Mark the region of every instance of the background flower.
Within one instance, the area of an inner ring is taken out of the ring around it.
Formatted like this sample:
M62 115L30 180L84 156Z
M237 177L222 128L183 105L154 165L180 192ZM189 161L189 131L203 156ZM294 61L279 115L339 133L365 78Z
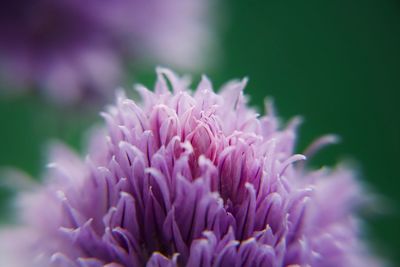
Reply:
M213 39L209 26L212 18L211 14L212 10L209 1L190 0L186 1L174 0L170 1L150 0L118 0L112 1L90 0L84 2L77 0L42 0L31 2L18 0L0 4L0 74L12 90L34 88L44 91L47 96L60 103L70 103L82 100L92 101L110 94L112 88L120 84L122 71L127 58L132 59L133 62L155 60L159 63L169 64L187 68L201 68L210 54Z
M23 195L20 199L22 207L22 225L9 237L3 237L3 241L22 261L34 259L38 266L207 266L345 266L379 266L361 240L361 229L355 211L367 198L355 180L352 171L344 167L328 170L309 171L293 163L306 158L293 152L296 135L297 118L281 129L271 107L268 108L268 115L261 117L247 105L243 90L247 81L234 81L225 85L219 94L214 93L210 81L204 76L194 93L188 90L188 80L177 76L167 69L158 69L158 77L154 93L141 86L136 87L142 98L142 103L138 104L120 94L115 105L103 114L107 124L107 134L100 132L94 136L89 147L89 155L84 162L65 147L55 146L51 156L52 160L44 188L40 186L32 193ZM317 145L321 145L332 138L323 138Z

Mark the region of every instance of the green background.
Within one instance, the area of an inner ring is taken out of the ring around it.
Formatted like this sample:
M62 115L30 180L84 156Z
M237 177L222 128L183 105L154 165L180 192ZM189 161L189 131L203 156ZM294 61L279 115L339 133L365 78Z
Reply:
M385 199L380 217L368 218L368 234L381 254L395 262L400 262L400 189L400 179L398 169L400 150L400 123L398 107L400 84L400 2L393 0L343 0L329 1L313 0L305 1L287 0L231 1L225 0L223 12L216 10L220 14L221 63L205 71L217 86L230 79L247 76L251 79L246 92L251 96L251 103L261 108L265 96L273 96L279 113L285 120L295 115L302 114L306 121L300 129L299 152L315 138L326 133L338 133L342 138L342 143L322 151L311 163L317 166L324 164L331 165L342 159L354 159L359 165L363 178L372 189ZM22 98L0 99L0 166L16 166L38 178L45 164L44 147L48 139L61 139L78 149L82 143L84 130L100 119L95 115L86 115L83 110L68 111L51 107L35 96L26 96ZM138 80L150 85L154 80L153 70L149 67L136 70L130 81ZM11 194L2 187L0 194L2 201L0 218L8 220L6 204Z

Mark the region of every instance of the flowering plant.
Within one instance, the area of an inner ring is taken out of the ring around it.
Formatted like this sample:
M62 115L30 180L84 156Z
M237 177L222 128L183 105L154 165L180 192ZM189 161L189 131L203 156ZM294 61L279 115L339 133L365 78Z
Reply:
M305 155L293 154L298 119L293 120L282 130L271 106L267 104L267 115L261 117L247 105L243 91L247 79L227 83L219 93L215 93L209 80L204 76L194 93L188 89L188 80L177 76L169 70L159 68L157 82L153 92L140 85L136 87L142 98L140 104L119 93L116 104L103 113L107 126L105 131L100 131L92 136L88 157L83 161L63 146L56 146L52 153L52 163L43 186L23 195L20 199L22 210L21 226L2 239L2 243L13 249L5 256L14 257L7 262L7 266L54 266L303 266L372 266L379 265L368 252L360 237L360 226L355 212L364 197L352 171L344 167L311 171L295 162L305 160ZM332 137L324 137L312 145L306 154L312 154L318 147L331 141Z

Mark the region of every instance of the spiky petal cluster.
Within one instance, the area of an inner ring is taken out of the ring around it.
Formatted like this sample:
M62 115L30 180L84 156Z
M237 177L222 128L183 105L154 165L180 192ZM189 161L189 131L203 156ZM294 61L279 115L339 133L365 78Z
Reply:
M204 77L194 92L190 91L186 80L178 77L168 70L158 68L158 77L154 93L141 86L136 87L143 100L140 105L120 94L116 105L103 114L107 124L107 133L94 136L90 151L85 163L62 147L55 148L47 185L36 192L23 198L24 214L23 226L11 237L24 243L26 252L14 248L20 260L36 260L40 266L246 266L374 266L359 237L359 226L353 213L362 196L350 170L343 169L308 172L293 162L304 159L304 155L293 155L296 121L283 130L279 130L277 119L271 111L263 118L247 107L243 91L247 80L229 82L218 94L213 92L211 83Z
M14 89L27 89L33 87L44 91L45 95L60 103L74 103L82 100L91 101L106 94L119 83L123 60L128 57L137 62L150 59L180 67L196 67L202 62L212 40L209 26L211 10L209 1L195 0L114 0L110 1L94 0L55 0L38 0L32 1L17 0L0 2L0 76Z

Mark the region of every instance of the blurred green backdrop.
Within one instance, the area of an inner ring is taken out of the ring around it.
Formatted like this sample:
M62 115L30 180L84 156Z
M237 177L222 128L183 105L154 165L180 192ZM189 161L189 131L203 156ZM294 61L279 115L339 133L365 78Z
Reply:
M400 189L400 179L397 168L400 152L400 122L398 108L400 84L400 2L396 0L340 0L332 1L310 0L306 1L286 0L264 0L226 1L221 17L222 26L221 63L212 69L205 70L217 86L232 78L250 77L250 82L246 92L251 96L251 103L262 108L264 96L273 96L280 115L285 119L298 114L303 115L306 120L300 131L299 152L315 138L324 133L338 133L344 142L323 151L311 162L315 165L332 164L343 158L353 158L359 163L364 180L377 192L386 198L384 215L377 218L369 218L369 235L380 252L394 262L400 262ZM37 177L44 167L44 146L49 138L61 139L79 149L86 129L98 119L95 115L84 115L77 111L67 114L65 110L56 110L32 95L17 99L0 99L0 166L15 166ZM135 76L128 81L138 80L150 85L154 82L153 66L135 71ZM7 219L6 200L10 194L1 187L1 219Z

